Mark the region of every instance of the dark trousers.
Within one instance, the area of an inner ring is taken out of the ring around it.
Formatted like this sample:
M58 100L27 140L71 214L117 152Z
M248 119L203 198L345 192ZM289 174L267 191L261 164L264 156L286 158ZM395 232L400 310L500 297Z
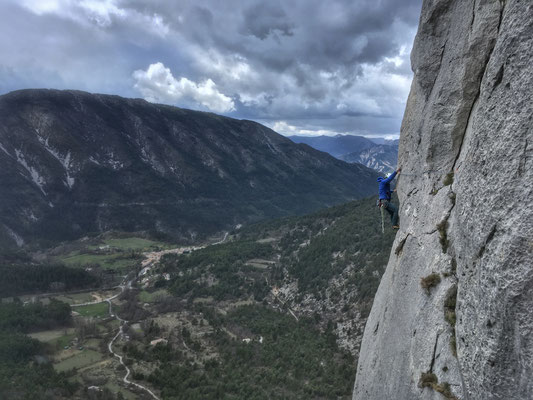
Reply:
M383 208L390 214L391 220L393 226L397 226L399 217L398 212L398 207L394 204L387 200L381 200Z

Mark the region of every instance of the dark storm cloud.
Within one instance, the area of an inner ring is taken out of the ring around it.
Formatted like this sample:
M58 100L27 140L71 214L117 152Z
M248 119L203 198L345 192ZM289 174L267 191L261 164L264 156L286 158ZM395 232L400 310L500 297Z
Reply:
M279 34L283 36L293 36L293 26L284 10L279 5L274 2L260 3L254 7L249 7L243 11L243 21L241 33L250 34L262 40L266 39L270 35L275 35Z
M0 90L5 91L21 87L67 87L132 96L141 95L147 99L188 107L212 110L238 117L261 120L271 126L288 127L284 133L295 133L291 130L354 133L398 133L410 81L409 53L418 21L421 0L293 0L289 1L273 0L182 0L178 2L163 0L4 0L0 5L0 50L3 56L0 62Z
M177 6L164 2L155 2L147 8L143 3L140 7L124 2L133 8L160 14L167 23L192 42L239 54L254 59L258 57L272 67L282 71L295 62L301 62L319 68L332 68L364 62L378 62L382 57L393 55L406 40L410 41L412 37L395 37L399 30L394 24L403 24L414 29L418 17L420 0L353 1L293 0L289 2L256 0L252 1L229 1L224 2L182 1Z

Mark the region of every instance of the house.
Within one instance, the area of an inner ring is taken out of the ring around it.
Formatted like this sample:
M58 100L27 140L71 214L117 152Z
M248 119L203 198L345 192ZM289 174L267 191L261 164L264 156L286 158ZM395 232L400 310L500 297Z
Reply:
M154 346L160 343L167 344L168 342L168 340L163 338L157 338L159 339L155 339L150 342L150 345Z

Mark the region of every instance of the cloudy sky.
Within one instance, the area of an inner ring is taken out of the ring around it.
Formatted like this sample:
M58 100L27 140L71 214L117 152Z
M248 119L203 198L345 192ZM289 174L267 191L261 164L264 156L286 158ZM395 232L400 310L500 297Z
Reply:
M382 136L398 134L412 75L410 68L409 55L416 30L422 0L107 0L0 0L0 93L25 88L47 88L75 89L133 97L142 97L149 101L214 112L234 117L256 120L283 134L332 134L343 133Z

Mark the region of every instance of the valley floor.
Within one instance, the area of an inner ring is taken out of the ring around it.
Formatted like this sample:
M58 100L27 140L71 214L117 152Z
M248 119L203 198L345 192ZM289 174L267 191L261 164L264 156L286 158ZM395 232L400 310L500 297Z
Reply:
M53 368L77 387L74 394L63 398L86 399L350 399L355 371L355 362L366 318L392 239L392 231L383 237L365 201L329 209L311 216L285 219L227 233L209 243L178 247L145 239L128 237L108 238L70 243L49 251L47 257L101 276L101 289L96 289L20 296L21 302L49 304L54 299L70 304L74 321L65 327L31 332L30 336L46 344Z

